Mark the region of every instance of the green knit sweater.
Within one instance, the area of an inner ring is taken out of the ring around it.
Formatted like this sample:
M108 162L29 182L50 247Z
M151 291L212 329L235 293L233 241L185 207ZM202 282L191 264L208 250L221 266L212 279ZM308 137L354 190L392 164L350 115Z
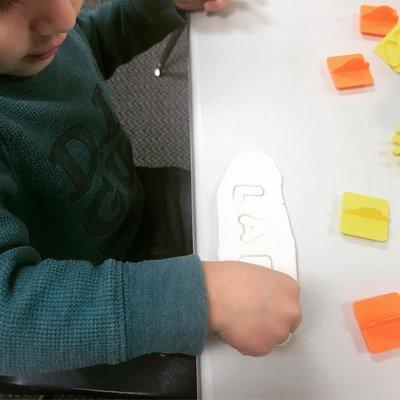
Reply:
M105 80L111 76L116 68L184 24L184 19L169 0L115 0L91 12L81 12L73 29L50 65L42 72L32 78L0 77L0 374L7 375L55 371L101 364L115 364L150 352L198 354L203 350L207 329L207 306L201 262L196 255L157 261L126 262L127 252L131 248L141 220L144 194L133 165L130 144L117 118Z

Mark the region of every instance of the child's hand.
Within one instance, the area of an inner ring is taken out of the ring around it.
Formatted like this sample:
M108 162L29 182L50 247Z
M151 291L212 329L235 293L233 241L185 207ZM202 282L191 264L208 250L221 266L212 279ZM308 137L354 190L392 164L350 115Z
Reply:
M296 281L287 275L270 269L236 261L228 262L203 262L203 267L208 300L208 328L225 342L235 348L244 355L257 356L263 356L267 354L277 345L283 343L298 326L301 320L301 312L299 304L299 287Z
M173 0L174 5L178 8L189 11L201 10L205 10L207 12L218 12L231 2L231 0Z

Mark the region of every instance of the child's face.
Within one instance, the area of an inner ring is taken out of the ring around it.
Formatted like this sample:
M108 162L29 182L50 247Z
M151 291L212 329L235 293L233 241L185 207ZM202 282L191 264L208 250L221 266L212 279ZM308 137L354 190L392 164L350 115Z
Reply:
M83 0L0 0L0 75L10 75L28 77L39 73L51 63L59 47L65 39L68 31L74 27L77 15L82 7Z

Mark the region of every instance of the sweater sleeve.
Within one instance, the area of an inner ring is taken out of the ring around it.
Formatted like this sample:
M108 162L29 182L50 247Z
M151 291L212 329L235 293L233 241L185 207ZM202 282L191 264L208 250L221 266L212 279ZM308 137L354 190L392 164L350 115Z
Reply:
M11 212L14 192L18 189L15 182L0 162L0 375L14 375L49 372L102 364L115 364L150 352L200 354L204 346L207 332L207 309L203 275L200 260L194 255L164 260L135 263L125 263L109 259L98 265L82 260L59 260L42 258L38 251L30 245L29 232L23 221Z
M135 56L157 43L173 31L183 26L186 22L183 13L178 12L170 0L115 0L92 11L82 11L77 18L77 24L87 39L93 51L100 69L105 79L110 78L117 67L129 61Z

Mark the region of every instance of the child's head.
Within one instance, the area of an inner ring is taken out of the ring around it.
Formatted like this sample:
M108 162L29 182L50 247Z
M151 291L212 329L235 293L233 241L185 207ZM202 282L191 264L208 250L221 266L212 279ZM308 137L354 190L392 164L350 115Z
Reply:
M83 0L0 0L0 75L10 75L27 77L34 75L45 69L52 61L59 45L65 40L68 31L74 27L77 15L82 6Z

